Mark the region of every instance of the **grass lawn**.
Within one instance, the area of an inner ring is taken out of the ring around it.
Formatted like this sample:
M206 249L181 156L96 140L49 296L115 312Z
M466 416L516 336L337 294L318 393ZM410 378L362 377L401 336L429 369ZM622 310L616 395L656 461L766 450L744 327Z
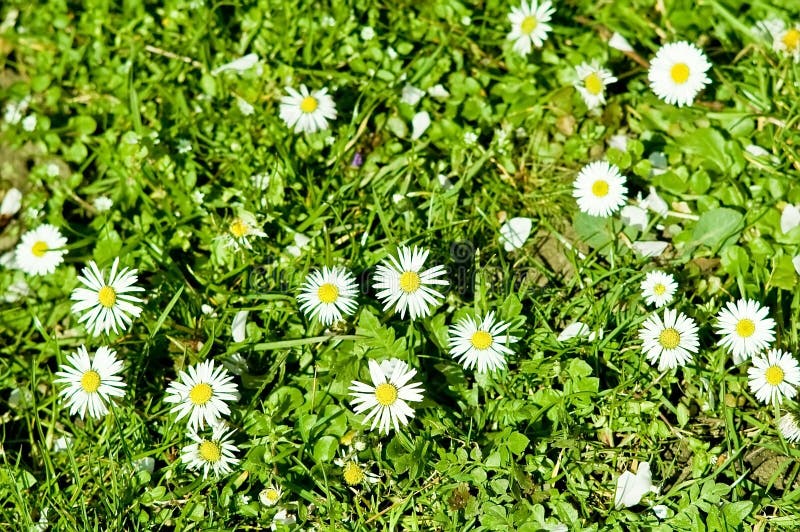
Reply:
M800 405L794 400L800 381L798 325L800 314L800 4L793 0L572 0L551 3L460 0L365 2L296 0L214 3L203 0L6 2L0 14L0 530L237 530L756 531L800 529Z

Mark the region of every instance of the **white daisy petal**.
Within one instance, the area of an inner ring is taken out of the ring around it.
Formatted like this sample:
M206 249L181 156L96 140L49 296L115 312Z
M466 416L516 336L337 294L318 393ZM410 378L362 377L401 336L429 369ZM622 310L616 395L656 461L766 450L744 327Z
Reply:
M328 120L335 120L337 116L336 106L331 96L327 94L327 89L324 88L310 93L304 84L300 86L300 93L289 87L285 88L289 95L282 97L279 111L281 119L296 133L304 132L311 133L329 128Z
M800 367L792 354L778 349L772 349L765 354L753 356L751 361L752 365L748 370L749 387L758 400L766 404L781 404L784 398L791 399L797 394L796 386L800 385Z
M57 267L63 262L63 257L68 252L65 248L67 240L54 225L43 224L34 229L23 234L16 248L14 257L17 268L29 275L47 275L53 273Z
M667 103L681 107L685 105L691 105L699 92L712 81L705 73L712 67L706 56L700 49L689 43L682 41L664 45L658 51L652 61L648 73L651 88L658 97Z

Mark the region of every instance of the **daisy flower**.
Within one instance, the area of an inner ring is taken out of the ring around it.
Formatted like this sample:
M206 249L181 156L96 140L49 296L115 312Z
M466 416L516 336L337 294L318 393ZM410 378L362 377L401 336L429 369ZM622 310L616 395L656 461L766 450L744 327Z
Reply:
M654 305L657 309L672 302L676 290L678 286L672 275L661 271L652 271L647 273L645 278L641 283L642 296L647 304Z
M327 94L327 87L310 93L305 85L301 85L299 92L289 87L285 88L289 95L282 97L280 107L280 116L288 127L293 127L295 133L303 132L310 133L328 129L328 120L335 120L337 116L336 106L331 96Z
M643 342L642 351L652 366L658 364L658 370L662 371L683 366L691 360L693 354L697 353L699 347L698 334L698 327L694 320L674 310L665 309L663 319L657 314L651 315L643 324L639 332L639 338Z
M345 315L352 315L357 307L355 298L358 290L356 280L348 270L342 267L325 268L310 273L301 288L301 293L297 298L300 303L301 310L311 319L317 319L323 326L328 326L335 322L342 320Z
M611 72L605 69L601 68L598 62L593 60L591 63L582 63L576 67L576 71L578 79L573 85L578 91L589 109L599 107L605 104L605 87L610 84L616 82L617 78L613 76Z
M664 45L658 51L652 61L648 73L651 88L658 97L667 103L681 107L692 104L697 94L711 81L705 73L712 67L706 56L700 49L689 43L683 41Z
M280 499L282 495L282 489L277 485L273 483L267 486L259 492L259 499L262 504L269 507L274 506Z
M379 363L373 360L369 360L369 368L372 384L367 384L354 380L349 388L353 397L352 402L356 415L369 410L363 422L373 419L371 430L379 426L381 433L388 434L392 424L397 432L401 424L406 425L410 418L414 418L414 412L408 403L421 401L423 390L418 382L408 383L416 374L416 370L410 369L406 362L393 358Z
M231 441L233 432L222 425L213 426L211 438L202 437L193 429L189 431L188 435L192 443L182 448L181 460L189 469L197 471L203 470L203 479L206 479L211 470L218 477L232 472L232 467L241 461L234 455L240 451Z
M410 248L404 246L399 249L398 258L391 256L376 268L375 281L374 287L377 292L377 296L384 305L384 311L394 306L399 311L402 319L408 310L411 320L429 315L432 306L437 305L444 296L439 292L433 289L431 285L447 286L449 281L437 278L447 273L445 269L441 264L423 271L423 267L429 252L416 247Z
M517 342L518 338L508 335L506 331L510 324L501 320L496 320L494 312L489 312L483 320L467 317L450 327L450 354L463 365L464 369L470 369L474 366L479 373L501 369L506 366L505 356L514 352L506 344Z
M790 27L781 19L770 19L759 22L757 26L760 32L763 32L764 36L772 41L773 50L791 56L795 62L800 62L800 26L797 25Z
M225 241L225 247L232 247L237 250L243 248L251 250L252 246L250 242L251 238L256 237L263 238L267 236L262 230L258 223L256 218L252 213L245 211L240 211L236 217L227 225L227 232L214 239L220 239Z
M531 50L532 46L541 47L547 38L547 34L552 28L548 23L555 11L550 1L545 1L539 4L538 0L532 0L528 2L523 1L520 7L513 9L508 16L513 28L506 39L514 41L513 50L522 55L527 55Z
M122 362L116 359L115 352L107 347L103 346L99 347L91 359L85 347L82 345L77 348L77 352L67 356L67 364L62 366L62 370L56 373L55 383L66 384L66 387L59 392L60 396L67 401L67 405L70 409L70 415L78 414L83 419L87 411L91 417L100 418L108 412L108 405L113 397L123 397L125 384L119 374L122 370Z
M354 487L363 484L364 482L375 483L379 482L379 476L371 472L367 466L359 461L357 455L347 456L344 455L334 461L335 464L342 468L342 476L345 483L349 486Z
M791 399L797 394L796 386L800 385L800 367L791 353L786 353L778 349L772 349L763 356L757 355L752 357L752 366L748 370L748 376L750 389L759 401L767 404L774 403L780 404L784 397Z
M727 349L733 356L734 363L738 364L769 347L775 338L774 332L775 321L768 317L769 309L752 300L739 299L736 303L730 302L717 314L717 333L723 337L718 343Z
M573 195L576 199L581 211L592 216L607 217L614 213L625 203L627 190L625 183L626 179L620 172L618 167L605 161L595 161L584 166L579 173L574 183Z
M208 360L188 368L188 373L181 370L178 380L171 382L167 389L164 402L175 404L169 412L178 412L177 420L189 416L189 427L193 430L201 428L207 423L212 426L217 425L222 415L231 414L227 403L238 399L238 389L232 378L224 367L214 365L214 361Z
M89 261L88 266L82 269L78 279L84 286L74 289L69 299L76 301L71 308L72 312L76 314L83 313L77 322L86 324L87 330L94 336L98 336L102 332L108 333L112 328L115 333L126 330L132 323L131 317L138 317L142 309L137 304L143 300L129 293L143 291L144 289L134 284L138 281L137 269L124 268L118 272L119 260L117 256L114 261L107 281L95 262Z
M49 224L42 224L35 229L27 232L23 235L15 250L16 267L30 275L45 275L53 273L58 265L63 262L63 256L68 252L64 247L67 243L67 239L61 235L60 231L54 226Z
M795 443L800 441L800 426L797 415L793 413L788 413L780 418L778 425L779 430L784 438L791 443Z

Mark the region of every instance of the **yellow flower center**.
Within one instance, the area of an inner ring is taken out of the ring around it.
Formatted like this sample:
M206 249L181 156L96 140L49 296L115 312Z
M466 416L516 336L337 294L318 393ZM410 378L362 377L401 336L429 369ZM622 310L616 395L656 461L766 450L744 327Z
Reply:
M482 350L489 348L492 344L493 340L492 336L488 332L482 331L476 331L472 336L470 340L472 345L477 349Z
M675 349L680 343L681 338L679 333L676 329L672 328L665 328L660 334L658 340L662 347L666 349Z
M321 285L318 289L318 297L321 302L327 304L334 303L338 299L339 291L335 285L331 283L326 283Z
M318 107L318 103L317 99L312 96L307 96L300 102L300 108L302 112L307 113L311 113L315 111Z
M240 218L236 218L229 226L229 230L231 234L235 237L240 238L245 236L249 233L249 228L247 224Z
M374 393L377 401L381 406L390 406L394 404L398 397L398 391L397 387L389 383L383 383L377 386Z
M677 63L673 65L670 71L670 75L672 79L675 83L680 85L685 83L689 79L690 71L688 65L684 63Z
M82 375L81 382L81 386L84 392L89 393L95 393L99 388L101 384L101 379L99 373L93 370L89 370Z
M603 82L599 75L593 72L584 78L584 82L585 88L590 94L597 95L602 93L604 86Z
M343 476L344 480L347 484L352 486L360 484L363 480L365 475L361 467L354 461L350 461L343 467Z
M598 180L593 183L591 190L593 195L600 198L604 197L608 194L609 190L609 184L604 180Z
M538 25L538 21L535 17L531 15L524 18L521 24L521 32L526 35L530 35L534 31Z
M800 47L800 30L793 28L786 31L781 40L786 47L789 51L794 51Z
M653 287L653 291L656 295L660 295L664 294L666 290L666 286L664 284L658 283Z
M740 337L747 338L753 335L755 331L755 325L753 321L746 318L739 320L736 326L736 334Z
M765 373L765 379L767 383L773 386L777 386L783 382L784 378L784 372L781 367L777 366L770 366Z
M113 307L116 301L116 291L112 287L108 286L103 286L98 292L98 300L101 305L106 308L110 308Z
M208 383L197 383L191 390L189 394L189 399L194 405L201 406L207 403L213 397L213 389Z
M31 251L35 257L42 257L48 250L48 246L46 242L42 241L37 241L32 245Z
M211 463L215 463L220 460L221 456L221 449L219 445L213 442L209 441L204 441L198 445L199 447L198 451L201 458L206 461Z
M410 271L406 271L401 274L399 281L399 285L401 290L407 293L414 293L419 289L421 282L420 275L416 272Z

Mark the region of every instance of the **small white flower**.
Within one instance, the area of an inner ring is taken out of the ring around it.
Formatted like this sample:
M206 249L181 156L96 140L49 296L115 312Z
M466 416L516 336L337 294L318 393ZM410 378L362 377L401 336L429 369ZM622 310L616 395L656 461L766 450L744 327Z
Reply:
M250 212L241 210L238 214L228 225L227 232L214 238L225 241L225 247L232 247L237 250L243 248L251 250L252 246L250 239L254 237L263 238L267 236L260 227L254 215Z
M771 152L762 147L755 144L749 144L743 149L749 154L755 157L767 157L771 155Z
M509 220L500 227L500 242L503 244L505 251L509 252L521 248L527 240L531 232L532 226L532 219L524 217L516 217Z
M177 420L189 416L188 424L191 429L195 430L203 427L206 423L212 426L219 424L221 416L230 414L230 409L227 403L238 400L238 388L233 379L223 367L215 365L213 361L209 360L188 368L188 372L181 371L177 380L171 382L166 391L167 395L164 399L165 403L175 404L169 411L177 414Z
M246 359L239 353L234 353L217 359L223 367L229 372L234 375L240 376L249 372L249 367Z
M522 55L527 55L531 50L533 46L540 48L547 38L547 34L552 28L548 23L556 11L549 0L544 1L539 4L539 0L523 1L521 6L512 10L508 17L512 25L512 29L506 39L514 41L513 50Z
M131 317L138 317L142 309L137 304L143 301L139 298L129 293L145 290L135 285L138 279L137 270L124 268L117 273L119 262L119 257L114 259L107 283L95 261L89 261L88 267L84 267L77 279L85 286L74 289L70 297L75 302L70 309L76 314L83 313L77 322L86 324L86 328L94 336L98 336L102 332L108 333L112 328L115 333L126 330L132 323Z
M796 227L800 225L800 210L797 206L789 204L784 209L781 215L780 224L782 233L786 234Z
M232 467L241 461L235 456L240 450L231 442L233 431L230 431L222 425L213 426L211 438L201 437L194 429L190 429L188 436L194 442L182 448L181 460L190 470L203 471L203 479L207 478L210 471L218 477L231 473Z
M421 384L416 382L408 382L418 373L401 360L393 358L379 364L374 360L369 360L369 368L372 384L367 384L354 380L349 388L353 397L351 402L357 415L369 410L364 420L365 423L373 419L371 431L378 427L381 433L388 434L392 425L398 432L400 425L406 425L415 413L408 403L422 401L422 391Z
M643 342L642 351L651 365L657 365L659 371L681 367L690 361L699 348L698 334L698 327L694 320L674 310L665 309L663 319L657 314L651 315L643 324L639 332L639 338Z
M35 229L24 233L16 247L14 260L17 267L29 275L45 275L52 274L63 261L63 257L68 252L65 248L67 241L56 227L49 224L42 224Z
M287 253L295 257L300 257L305 249L311 241L311 238L304 234L300 233L295 233L293 237L293 244L289 245L286 249Z
M152 474L154 470L155 466L155 459L149 456L145 456L141 458L132 462L133 469L138 472L146 472Z
M617 481L615 496L615 508L630 507L639 504L641 500L649 491L657 491L653 486L650 466L648 462L641 462L635 475L625 470L620 476Z
M29 115L22 120L22 129L28 132L33 132L36 128L38 121L36 115Z
M45 172L48 177L56 177L60 175L60 168L58 164L54 163L50 163L45 167Z
M642 296L647 304L652 305L659 308L672 302L676 290L678 286L671 274L656 270L647 273L646 277L641 283Z
M752 356L752 366L748 370L749 387L758 400L766 404L781 404L784 398L791 399L797 394L796 388L800 383L800 369L796 360L791 353L784 352L779 349L772 349L763 356L757 355Z
M689 43L682 41L664 45L658 51L652 61L648 74L651 88L656 95L665 102L679 107L692 104L697 94L707 85L712 82L706 74L712 65L700 49Z
M730 302L717 314L717 334L722 336L719 344L727 349L733 356L734 363L738 364L769 347L775 339L774 331L775 321L768 317L769 311L768 307L763 307L757 302L753 300L739 299L736 303Z
M609 46L620 51L629 53L634 51L634 49L626 38L620 34L615 31L608 42Z
M30 97L27 96L18 102L9 102L6 104L3 121L13 125L17 124L22 120L23 116L29 105L30 101Z
M249 311L243 310L236 313L232 322L231 331L232 338L234 342L243 342L246 337L246 330L247 318L249 314Z
M618 167L605 161L595 161L584 166L578 175L574 183L573 195L576 199L581 211L592 216L607 217L616 212L626 201L627 188L625 184L625 178L620 172Z
M605 94L605 87L610 84L616 82L617 78L613 76L611 72L605 69L601 68L599 62L594 60L590 63L582 63L576 67L577 80L574 84L588 108L593 109L601 106L606 103Z
M477 142L478 138L478 136L475 132L471 131L466 131L463 136L464 143L469 146L473 145Z
M8 303L14 303L29 296L32 292L27 282L23 279L16 279L6 290L5 294L3 296L2 300Z
M466 369L476 368L479 373L506 368L506 356L514 352L507 344L517 342L518 338L505 333L511 324L500 320L496 320L493 312L489 312L483 319L468 317L461 320L449 328L449 336L450 354Z
M320 21L323 26L331 28L335 26L336 26L336 19L329 15L324 15L321 19Z
M377 297L384 305L383 311L393 307L400 313L402 319L408 311L412 320L430 315L431 308L437 305L445 297L431 286L435 285L446 286L450 283L446 280L438 278L446 274L445 268L439 265L423 270L429 251L415 247L411 248L404 246L398 250L398 258L391 256L378 265L376 269L374 288L377 292Z
M664 505L656 505L651 508L654 514L658 519L663 520L667 518L668 514L668 507Z
M800 420L796 414L790 412L781 417L779 421L778 428L782 435L788 442L795 443L800 442Z
M361 31L360 34L361 39L365 41L369 41L373 39L375 36L375 32L373 28L369 26L364 26Z
M202 191L196 190L192 193L191 197L193 201L194 202L199 205L202 205L204 200L205 195Z
M106 196L99 196L93 201L93 205L95 209L99 212L105 212L111 209L113 205L113 201Z
M301 288L301 293L297 298L300 303L301 310L311 319L317 319L323 326L328 326L343 319L343 317L354 314L357 308L356 298L358 293L358 287L354 276L345 268L336 266L331 268L325 267L321 270L316 270L309 274Z
M414 140L419 139L429 127L431 123L430 116L427 111L422 111L415 114L412 119L412 132L411 139Z
M177 140L177 152L180 154L185 154L191 152L193 148L191 142L187 139L182 138Z
M772 42L772 46L775 51L792 57L794 62L800 62L800 25L796 25L789 27L782 19L771 19L760 22L758 26L767 33Z
M98 418L103 417L108 411L108 405L113 397L123 397L125 384L119 374L122 370L122 362L116 359L115 352L104 346L98 348L92 359L82 344L75 353L67 356L67 362L56 375L55 383L67 385L58 394L67 401L67 405L70 409L70 415L78 414L82 420L87 412L91 417Z
M328 129L328 121L337 119L337 112L335 104L331 96L327 92L327 87L310 93L305 85L301 85L299 92L291 87L285 87L289 95L282 97L279 111L281 119L296 133L304 132L311 133Z
M448 98L450 94L444 87L442 84L437 84L427 89L428 94L433 98L440 99L442 100Z
M400 102L413 106L417 104L425 94L425 92L407 83L402 90Z
M282 490L279 485L274 484L270 484L263 489L259 493L259 501L265 506L270 507L275 505L280 499L282 495Z
M251 53L222 65L211 71L211 75L215 76L223 72L230 71L240 73L248 70L254 67L258 63L259 59L258 55L254 53Z

